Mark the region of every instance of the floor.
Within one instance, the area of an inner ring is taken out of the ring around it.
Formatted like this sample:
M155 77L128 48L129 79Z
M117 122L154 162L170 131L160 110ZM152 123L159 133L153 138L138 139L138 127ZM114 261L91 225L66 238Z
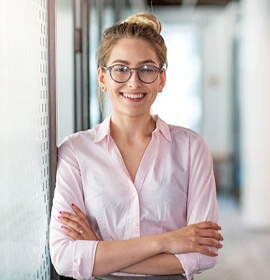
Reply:
M232 197L223 196L219 198L219 211L220 223L222 227L222 233L224 238L223 247L219 254L219 261L216 267L199 275L196 275L195 280L270 280L270 231L263 232L249 231L242 225L240 211L237 203Z

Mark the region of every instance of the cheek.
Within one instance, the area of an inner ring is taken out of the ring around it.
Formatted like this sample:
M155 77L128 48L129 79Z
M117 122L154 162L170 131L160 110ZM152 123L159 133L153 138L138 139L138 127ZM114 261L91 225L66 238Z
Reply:
M106 84L107 86L107 93L110 100L117 98L119 96L120 88L117 84L106 83L108 84Z
M104 79L103 80L105 85L108 87L110 83L110 77L106 74L105 76L104 74Z
M158 93L157 89L156 89L152 91L151 95L151 99L152 105L154 103L157 97Z
M153 95L157 95L158 93L158 91L159 93L162 88L160 85L160 83L159 83L155 85L151 90L153 94Z

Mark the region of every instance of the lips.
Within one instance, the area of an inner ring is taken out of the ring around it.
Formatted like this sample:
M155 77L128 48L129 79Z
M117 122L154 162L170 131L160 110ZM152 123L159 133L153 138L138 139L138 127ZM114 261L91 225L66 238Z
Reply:
M125 98L134 99L141 99L147 94L139 93L121 93Z

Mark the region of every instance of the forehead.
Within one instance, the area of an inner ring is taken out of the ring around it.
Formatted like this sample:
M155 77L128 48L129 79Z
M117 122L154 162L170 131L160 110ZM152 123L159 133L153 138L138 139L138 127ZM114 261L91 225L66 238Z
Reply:
M144 61L148 61L151 60L158 65L158 59L155 51L151 44L141 39L130 38L126 38L124 39L120 39L113 47L110 55L108 61L109 64L114 63L114 61L120 60L125 61L129 64L139 64Z

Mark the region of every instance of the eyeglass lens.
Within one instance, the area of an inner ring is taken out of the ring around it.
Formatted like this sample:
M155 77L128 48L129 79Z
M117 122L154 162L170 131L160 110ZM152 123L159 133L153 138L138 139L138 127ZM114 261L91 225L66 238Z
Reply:
M145 65L138 68L130 68L126 66L120 65L115 65L111 67L111 76L114 81L119 82L124 82L128 81L132 74L132 70L136 70L139 78L142 82L147 83L153 83L157 78L160 71L161 70L157 67L149 65Z

